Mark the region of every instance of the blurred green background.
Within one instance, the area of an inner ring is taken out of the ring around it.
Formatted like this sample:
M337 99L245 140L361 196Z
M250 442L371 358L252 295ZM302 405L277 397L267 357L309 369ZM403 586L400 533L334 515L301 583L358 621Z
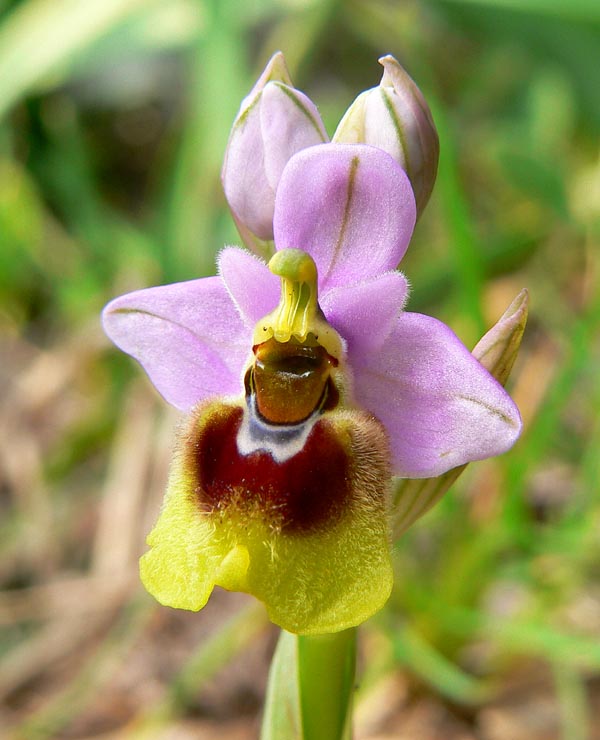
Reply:
M594 0L106 0L0 0L0 372L2 412L0 423L0 723L13 738L255 738L268 665L276 633L250 598L219 592L199 615L159 608L137 583L137 558L160 505L177 417L158 397L136 365L107 344L97 318L107 300L128 290L212 273L217 249L239 241L220 189L219 169L231 124L241 101L273 51L283 49L295 84L317 103L330 133L357 93L380 82L379 55L392 52L418 82L433 109L442 144L438 183L402 267L413 285L409 308L442 318L471 346L524 286L531 292L531 319L509 387L522 411L526 430L514 450L503 458L472 465L441 503L405 535L396 547L397 587L387 608L362 629L356 738L420 740L583 740L600 737L600 4Z

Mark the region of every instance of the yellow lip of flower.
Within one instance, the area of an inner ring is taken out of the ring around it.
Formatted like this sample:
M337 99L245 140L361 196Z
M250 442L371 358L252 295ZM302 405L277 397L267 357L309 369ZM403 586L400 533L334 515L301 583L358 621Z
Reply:
M256 324L253 337L253 346L261 345L273 337L278 343L288 343L293 337L304 345L311 334L318 344L325 349L332 358L339 361L343 353L343 344L338 334L327 322L318 305L317 269L312 257L302 250L296 249L284 249L277 252L271 259L268 266L273 273L281 278L281 298L277 307Z
M250 593L264 603L272 621L292 633L315 634L338 631L359 624L381 608L389 596L393 582L387 522L390 473L386 436L382 426L366 413L342 408L322 414L307 442L295 456L280 463L263 450L245 456L236 449L236 432L244 410L242 402L216 400L200 405L191 416L172 467L166 499L159 519L147 542L152 548L141 558L141 577L148 591L163 605L197 611L204 606L215 586Z

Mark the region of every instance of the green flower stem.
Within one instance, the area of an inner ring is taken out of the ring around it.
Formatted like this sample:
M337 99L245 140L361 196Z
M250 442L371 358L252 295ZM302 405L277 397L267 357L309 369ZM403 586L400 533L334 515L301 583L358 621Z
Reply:
M356 653L356 627L338 633L315 636L299 636L282 631L273 659L269 676L261 740L350 740Z

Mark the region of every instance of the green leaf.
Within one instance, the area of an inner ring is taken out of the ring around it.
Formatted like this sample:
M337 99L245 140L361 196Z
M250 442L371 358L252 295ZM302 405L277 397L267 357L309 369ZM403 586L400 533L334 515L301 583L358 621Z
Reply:
M297 636L287 632L282 631L272 660L266 696L262 729L261 740L277 740L301 738L302 732L297 664L298 660L297 651Z

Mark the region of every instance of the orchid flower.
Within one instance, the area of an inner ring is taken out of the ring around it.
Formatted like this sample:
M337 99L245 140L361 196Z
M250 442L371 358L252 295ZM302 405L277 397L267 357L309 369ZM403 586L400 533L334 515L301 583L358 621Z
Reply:
M419 478L437 476L457 466L504 452L518 437L521 424L518 409L499 383L483 368L447 326L432 317L403 311L408 292L407 280L396 268L407 248L417 215L410 181L398 163L383 150L360 144L323 144L302 149L286 162L275 194L273 228L276 252L268 265L243 249L228 247L218 255L219 276L136 291L112 301L104 311L104 329L117 346L137 359L166 400L188 415L181 429L163 510L148 540L151 549L141 557L142 581L162 604L196 611L205 605L215 585L252 594L265 603L271 620L289 632L304 634L335 632L361 623L384 605L392 587L390 492L392 476Z

